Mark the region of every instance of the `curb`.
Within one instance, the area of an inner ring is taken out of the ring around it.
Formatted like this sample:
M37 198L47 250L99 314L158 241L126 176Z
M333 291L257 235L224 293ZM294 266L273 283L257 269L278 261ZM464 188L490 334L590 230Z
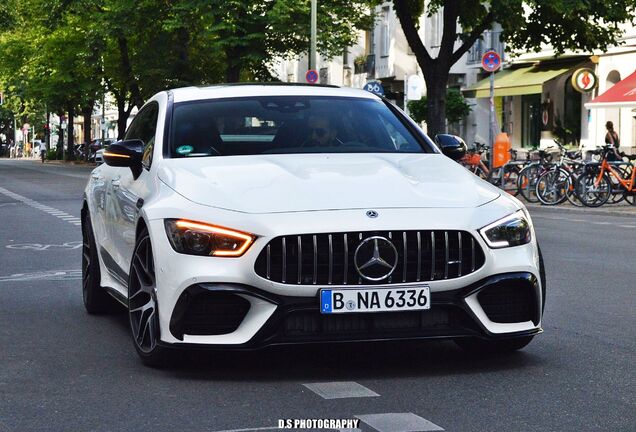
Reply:
M606 208L596 208L564 206L563 205L549 206L524 202L524 204L529 210L538 209L552 211L562 210L574 213L582 213L602 215L630 217L628 216L636 217L636 206L624 205L610 209Z

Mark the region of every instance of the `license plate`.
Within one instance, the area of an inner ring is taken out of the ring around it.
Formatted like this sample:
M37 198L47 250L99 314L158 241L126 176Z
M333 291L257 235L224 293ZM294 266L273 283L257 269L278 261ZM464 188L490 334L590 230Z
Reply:
M420 286L416 287L401 287L388 289L384 288L380 289L344 289L338 290L324 289L320 291L320 309L323 314L343 313L376 312L413 310L421 310L430 309L430 288L427 286Z

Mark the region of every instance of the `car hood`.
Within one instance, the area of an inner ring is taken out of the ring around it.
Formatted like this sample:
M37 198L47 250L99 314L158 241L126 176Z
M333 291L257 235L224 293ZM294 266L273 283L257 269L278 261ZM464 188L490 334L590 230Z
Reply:
M289 154L283 155L234 156L169 159L164 160L158 174L161 181L185 198L198 204L248 213L271 213L328 210L397 208L474 208L497 198L501 194L495 187L481 180L450 159L440 154Z

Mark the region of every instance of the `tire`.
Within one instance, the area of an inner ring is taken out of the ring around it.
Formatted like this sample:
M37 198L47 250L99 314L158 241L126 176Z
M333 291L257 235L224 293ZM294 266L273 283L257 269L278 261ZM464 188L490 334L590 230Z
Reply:
M533 164L528 166L521 170L518 177L518 182L517 187L520 193L527 202L535 203L539 201L536 195L536 182L538 178L540 170L540 164Z
M457 345L465 351L474 354L508 354L521 349L528 345L533 340L534 334L529 336L525 336L507 339L497 340L487 340L476 338L460 338L453 340Z
M567 199L568 191L570 188L570 173L563 169L557 168L555 168L545 172L538 178L536 186L536 195L540 202L545 205L557 205L563 202Z
M629 204L633 206L635 206L636 204L636 190L633 192L625 192L624 197L625 201Z
M575 190L579 199L585 206L592 207L600 207L608 201L612 193L611 183L607 175L604 174L597 186L595 183L598 175L593 172L589 172L582 175L578 178Z
M612 185L612 194L607 202L611 204L616 204L621 202L625 197L625 189L621 183L613 176L610 176L610 180ZM630 169L626 166L616 166L614 167L624 179L629 179L631 175Z
M541 285L542 297L542 304L541 317L543 317L543 313L545 309L545 307L547 288L546 273L545 268L544 261L542 253L540 246L538 246L539 262L539 273Z
M148 230L144 228L140 233L137 239L134 250L129 273L128 290L128 311L131 335L135 349L141 360L145 365L153 367L161 367L169 365L171 358L169 349L160 345L160 329L158 315L158 305L155 292L156 282L154 267L154 259Z
M90 215L87 210L82 220L82 234L83 239L82 248L82 286L83 300L86 311L92 315L98 315L113 312L117 307L116 301L109 295L101 285L101 275L96 245L92 228Z

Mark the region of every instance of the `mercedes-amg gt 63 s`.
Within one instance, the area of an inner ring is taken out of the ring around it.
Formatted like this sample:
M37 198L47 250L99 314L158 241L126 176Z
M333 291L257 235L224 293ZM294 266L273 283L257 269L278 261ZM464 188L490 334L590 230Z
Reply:
M542 259L529 213L519 201L475 176L454 161L466 152L462 140L450 135L438 135L434 144L415 123L388 101L363 90L303 85L224 85L202 88L184 88L158 93L143 106L126 132L125 139L109 146L103 154L105 163L92 172L83 200L83 301L89 314L111 311L115 299L127 308L134 347L145 364L162 364L176 347L204 347L222 349L252 349L277 344L439 338L451 338L464 349L502 352L521 349L540 331L545 295L545 282Z

